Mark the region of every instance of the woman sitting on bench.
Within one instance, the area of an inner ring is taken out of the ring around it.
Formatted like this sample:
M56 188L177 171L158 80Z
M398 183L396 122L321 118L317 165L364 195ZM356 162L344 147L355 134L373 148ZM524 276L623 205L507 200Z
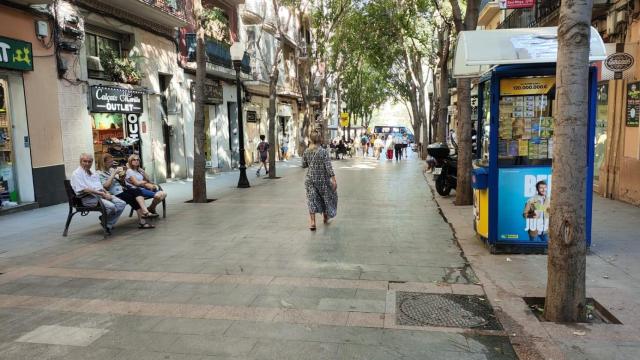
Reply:
M121 167L113 168L114 163L113 156L105 152L99 160L97 165L99 178L102 185L108 192L122 200L132 207L138 213L139 229L149 229L155 227L151 224L147 223L146 219L157 217L158 215L152 213L147 209L143 195L140 189L132 188L123 188L119 180L123 178L126 171Z
M127 164L128 168L125 177L125 182L128 187L135 188L139 188L145 198L153 198L152 204L147 209L152 213L156 214L156 206L162 202L166 198L167 194L163 191L161 191L158 185L150 181L145 171L140 166L140 157L134 153L133 155L129 156Z

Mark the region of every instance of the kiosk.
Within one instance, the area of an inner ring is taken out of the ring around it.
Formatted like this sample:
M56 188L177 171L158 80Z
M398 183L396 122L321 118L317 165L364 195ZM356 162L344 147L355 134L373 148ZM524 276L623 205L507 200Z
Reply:
M557 27L548 28L493 30L464 32L459 37L454 68L454 77L479 77L478 87L477 150L474 157L472 180L474 191L474 228L479 236L488 244L491 252L495 253L497 249L521 251L528 248L546 249L548 239L550 194L553 183L552 173L555 107L555 66L557 50ZM585 76L589 76L589 126L586 135L589 140L587 148L587 189L592 189L597 83L597 68L585 69ZM603 42L596 30L592 28L590 61L604 60L606 55ZM588 190L586 200L586 228L587 247L591 242L592 191Z

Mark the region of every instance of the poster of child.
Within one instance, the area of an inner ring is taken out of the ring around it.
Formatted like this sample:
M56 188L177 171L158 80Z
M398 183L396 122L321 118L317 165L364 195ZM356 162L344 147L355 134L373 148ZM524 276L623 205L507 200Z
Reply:
M525 229L528 233L530 241L535 241L548 242L549 214L550 200L547 194L547 183L544 181L538 181L536 184L536 194L528 199L523 210L523 216L525 219Z

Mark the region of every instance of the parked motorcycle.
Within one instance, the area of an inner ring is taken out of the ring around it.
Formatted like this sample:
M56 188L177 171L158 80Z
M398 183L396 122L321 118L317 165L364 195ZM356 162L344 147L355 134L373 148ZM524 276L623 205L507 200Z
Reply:
M448 196L453 188L455 190L457 183L457 155L450 155L450 149L447 144L439 143L435 143L427 146L427 153L435 159L435 165L433 169L433 173L435 180L436 191L442 196Z

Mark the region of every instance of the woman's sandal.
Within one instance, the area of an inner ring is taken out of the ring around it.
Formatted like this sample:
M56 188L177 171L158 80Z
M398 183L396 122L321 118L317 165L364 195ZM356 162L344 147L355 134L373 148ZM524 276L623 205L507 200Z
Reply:
M138 226L139 229L151 229L155 228L155 226L151 224L147 223L141 224L143 223L139 223Z
M316 226L314 225L309 227L310 231L316 231Z
M144 214L142 216L143 219L148 219L155 218L159 217L159 214L151 212Z

